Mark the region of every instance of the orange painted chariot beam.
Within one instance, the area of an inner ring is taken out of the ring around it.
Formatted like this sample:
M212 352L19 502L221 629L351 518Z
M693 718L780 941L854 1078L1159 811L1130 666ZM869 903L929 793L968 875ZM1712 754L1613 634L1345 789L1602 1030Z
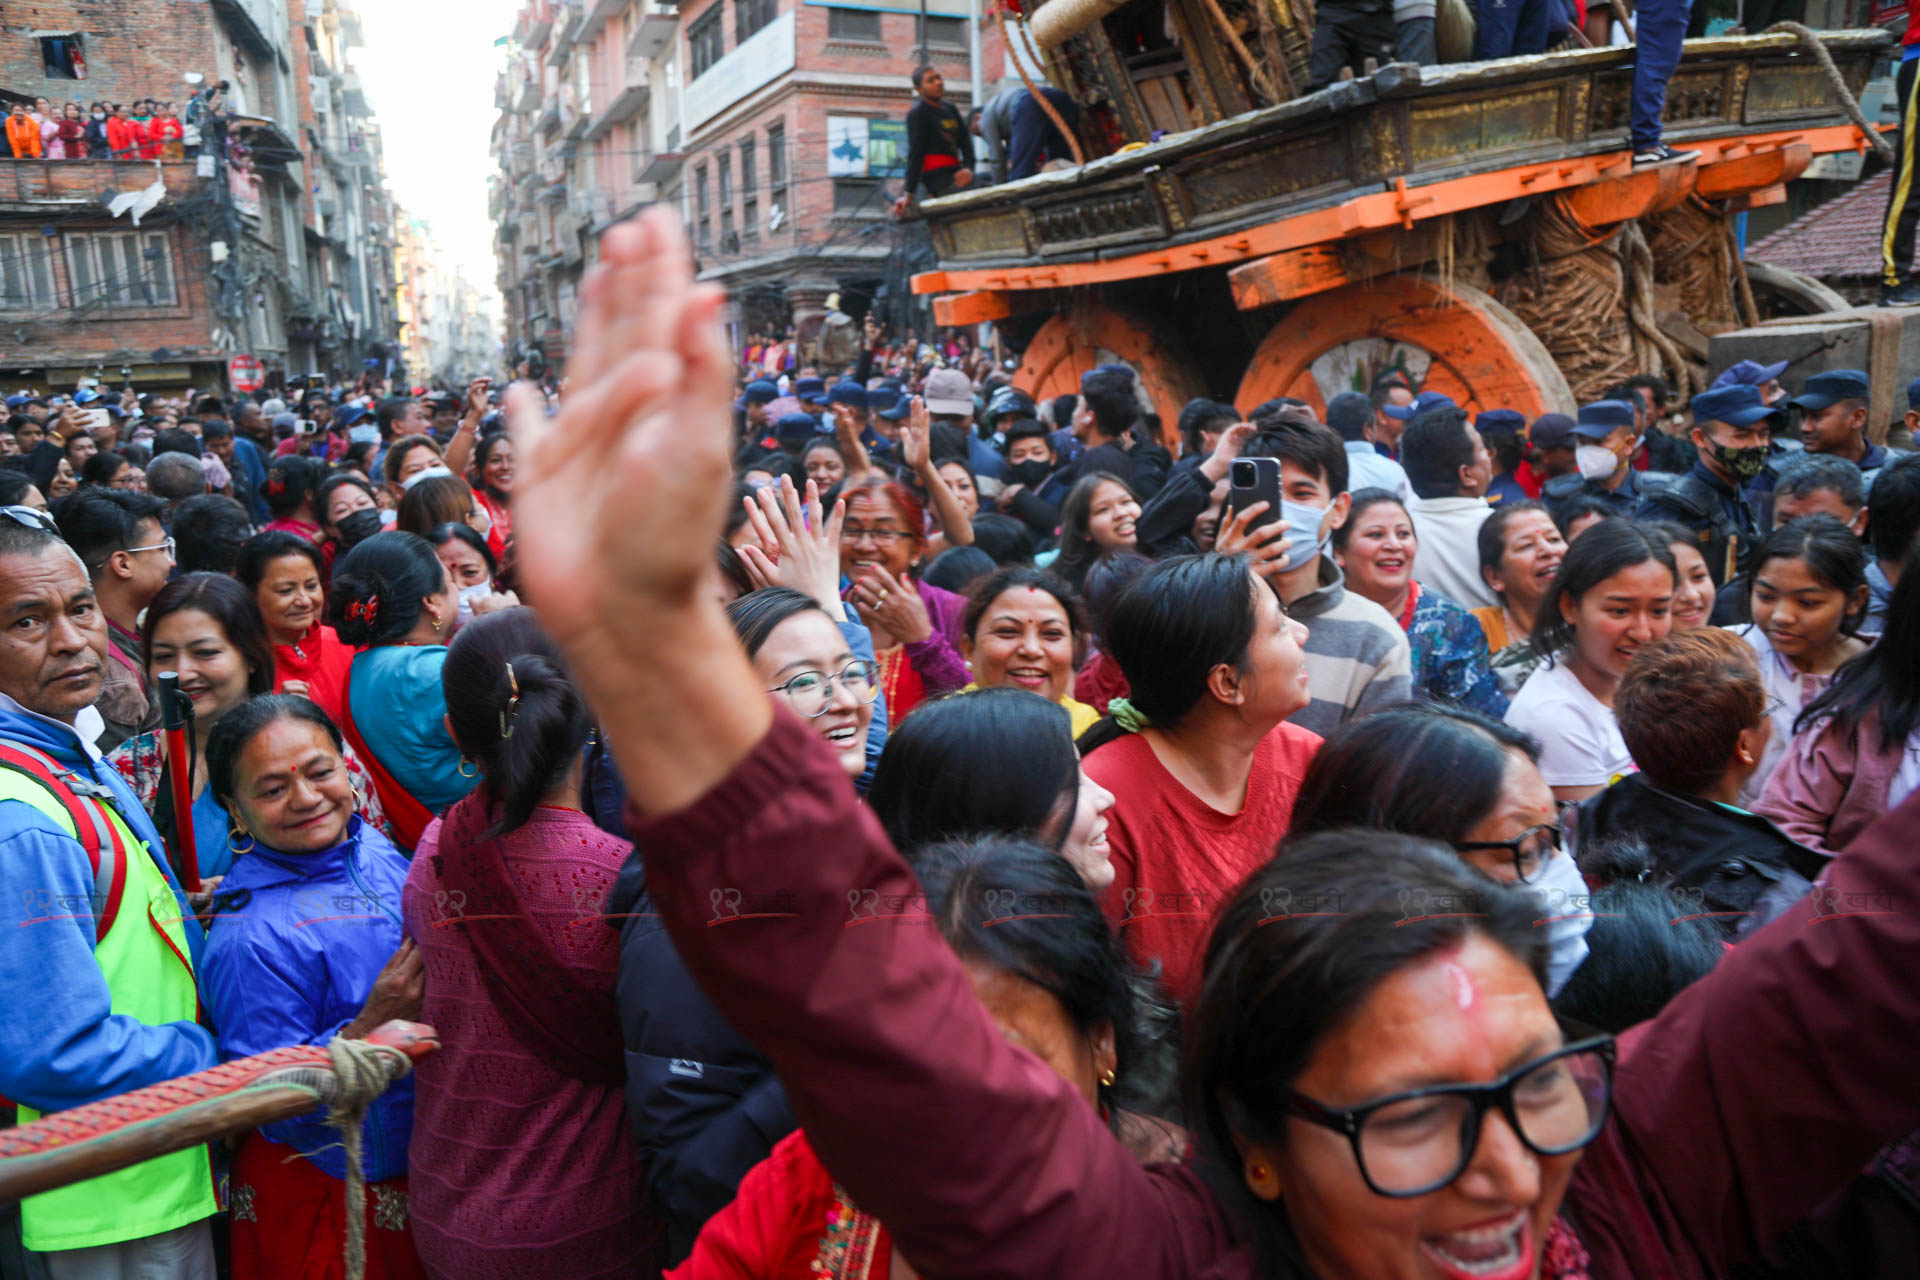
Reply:
M1016 267L935 270L913 276L911 289L919 294L972 290L1011 292L1095 285L1234 263L1399 226L1410 230L1417 222L1551 191L1568 191L1602 181L1632 177L1630 152L1625 151L1532 164L1412 187L1396 181L1395 189L1358 196L1332 207L1286 217L1256 227L1197 242L1105 259ZM1866 150L1867 143L1857 127L1848 124L1747 135L1703 143L1705 169L1760 153L1804 149L1809 154Z

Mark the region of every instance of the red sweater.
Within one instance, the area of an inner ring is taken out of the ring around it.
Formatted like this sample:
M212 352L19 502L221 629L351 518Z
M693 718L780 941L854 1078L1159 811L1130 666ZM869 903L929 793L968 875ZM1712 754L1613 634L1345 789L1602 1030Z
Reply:
M723 1017L771 1057L812 1146L860 1208L878 1219L923 1275L1033 1280L1113 1276L1136 1280L1252 1280L1259 1273L1242 1235L1202 1180L1184 1165L1140 1166L1060 1076L1005 1038L974 996L963 966L934 928L844 927L850 889L913 897L918 885L819 737L780 709L766 738L724 779L687 810L634 826L635 842L647 850L648 889L680 956ZM1796 907L1740 945L1654 1019L1622 1037L1612 1119L1576 1169L1563 1209L1592 1255L1592 1280L1713 1277L1754 1258L1762 1245L1849 1181L1884 1143L1920 1125L1912 1065L1920 1058L1920 988L1908 979L1920 957L1920 793L1871 828L1832 866L1830 891L1847 895L1893 894L1899 910L1831 920ZM712 895L740 885L791 896L793 916L713 926Z
M1283 722L1262 739L1256 751L1241 812L1221 813L1192 794L1166 769L1143 737L1130 733L1090 753L1082 764L1087 775L1117 797L1107 816L1115 883L1101 894L1101 902L1135 960L1144 966L1159 962L1163 986L1185 1008L1190 1009L1199 992L1204 949L1213 917L1247 876L1270 860L1288 828L1294 801L1307 768L1323 739L1311 731Z
M307 696L338 724L343 717L344 693L355 650L341 641L331 627L318 623L298 646L275 645L275 692L283 692L288 681L304 682L307 686Z

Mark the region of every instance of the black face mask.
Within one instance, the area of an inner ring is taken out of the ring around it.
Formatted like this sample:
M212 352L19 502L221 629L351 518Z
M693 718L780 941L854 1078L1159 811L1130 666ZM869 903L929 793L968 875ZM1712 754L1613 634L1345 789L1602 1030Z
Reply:
M1044 460L1030 459L1010 464L1007 469L1009 483L1022 485L1030 489L1036 489L1052 474L1053 466Z
M349 548L382 531L383 525L380 512L374 508L365 508L355 511L340 520L335 527L343 547Z

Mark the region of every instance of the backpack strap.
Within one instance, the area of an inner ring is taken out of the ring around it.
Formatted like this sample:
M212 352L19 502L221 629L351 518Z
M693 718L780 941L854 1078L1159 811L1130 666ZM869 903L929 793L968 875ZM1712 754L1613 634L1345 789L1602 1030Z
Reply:
M76 838L86 853L95 881L96 941L107 934L117 917L125 885L128 852L118 832L108 820L99 804L87 804L80 798L82 790L97 800L103 789L88 781L76 778L45 753L16 742L0 741L0 767L32 779L44 787L71 819Z

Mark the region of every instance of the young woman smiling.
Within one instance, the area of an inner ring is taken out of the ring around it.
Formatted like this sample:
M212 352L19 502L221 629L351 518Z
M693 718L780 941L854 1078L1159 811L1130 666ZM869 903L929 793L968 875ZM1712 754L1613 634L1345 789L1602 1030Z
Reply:
M1774 728L1756 771L1740 791L1741 804L1752 807L1792 743L1795 723L1807 704L1826 690L1841 666L1867 651L1869 644L1855 635L1869 605L1865 547L1841 522L1831 515L1815 515L1794 520L1771 533L1757 552L1748 580L1751 623L1732 628L1754 651L1770 701L1768 713Z
M1612 695L1635 651L1670 632L1670 607L1678 586L1678 570L1664 536L1632 521L1610 517L1572 542L1542 603L1531 643L1546 667L1528 680L1506 713L1506 722L1544 744L1539 770L1560 800L1580 801L1634 768L1612 711Z
M1696 538L1689 532L1669 522L1655 522L1674 556L1678 578L1670 615L1672 632L1697 629L1709 625L1716 598L1716 589Z
M241 545L234 576L255 597L275 651L273 691L304 694L337 722L343 713L346 684L354 653L322 619L325 607L323 553L309 541L279 530L256 534Z
M1540 662L1529 643L1541 603L1566 552L1567 543L1543 504L1530 500L1501 503L1480 527L1478 547L1482 576L1501 603L1472 610L1487 637L1492 669L1509 698L1518 691Z
M1333 553L1352 590L1382 606L1408 634L1412 661L1411 684L1414 692L1496 716L1504 713L1509 703L1490 669L1487 639L1475 617L1453 599L1423 587L1413 575L1419 542L1412 520L1401 501L1388 490L1374 488L1353 493L1348 520L1332 532Z
M1007 566L975 586L962 619L961 651L975 677L966 689L1008 686L1041 694L1067 711L1075 739L1101 718L1093 708L1072 698L1076 650L1084 639L1081 606L1068 587L1051 573L1023 566Z
M254 697L272 692L275 664L261 613L246 589L226 575L195 572L169 582L147 608L144 633L148 678L169 671L178 673L181 691L192 699L195 715L189 742L194 753L191 766L192 821L198 862L203 878L224 875L235 858L226 812L208 786L207 751L212 732L228 714ZM169 840L179 828L169 783L172 766L158 730L128 738L109 756ZM345 767L363 799L357 810L376 827L384 824L384 814L359 761L347 753Z
M1088 570L1100 558L1137 549L1136 527L1142 507L1126 482L1111 473L1095 472L1080 479L1061 503L1059 554L1050 567L1076 591L1083 586Z

